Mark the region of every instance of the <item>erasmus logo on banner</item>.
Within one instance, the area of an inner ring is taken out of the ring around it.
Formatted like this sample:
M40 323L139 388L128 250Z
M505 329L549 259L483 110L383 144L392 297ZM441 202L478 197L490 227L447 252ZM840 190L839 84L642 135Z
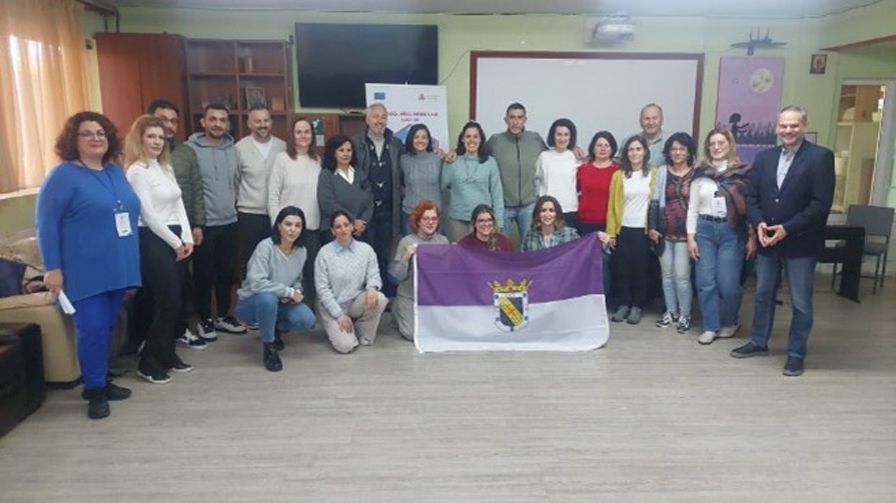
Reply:
M512 279L508 279L504 285L495 280L489 284L494 293L495 323L499 329L511 332L525 327L529 321L528 287L533 283L529 280L523 280L517 285Z

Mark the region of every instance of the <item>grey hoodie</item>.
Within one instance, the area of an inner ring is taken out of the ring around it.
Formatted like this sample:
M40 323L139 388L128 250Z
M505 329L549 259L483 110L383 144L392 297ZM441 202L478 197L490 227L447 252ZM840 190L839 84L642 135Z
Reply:
M237 222L236 204L236 191L238 180L238 173L236 153L232 136L225 134L222 142L217 145L209 143L205 133L195 133L187 139L186 144L195 151L198 160L203 183L203 192L206 208L206 226L221 226Z

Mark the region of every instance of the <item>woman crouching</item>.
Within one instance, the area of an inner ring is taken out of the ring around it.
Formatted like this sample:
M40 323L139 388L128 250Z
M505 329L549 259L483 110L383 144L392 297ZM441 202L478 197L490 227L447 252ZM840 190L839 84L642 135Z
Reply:
M272 227L271 237L259 242L249 261L246 277L237 293L239 298L235 311L240 319L251 324L257 324L263 344L263 362L267 370L274 372L282 370L282 364L278 352L284 349L282 334L291 331L309 330L314 324L314 315L309 307L303 304L302 272L307 256L303 235L305 217L302 210L293 206L286 206L279 212Z
M379 321L388 301L380 291L382 284L376 256L371 246L353 238L352 216L341 210L335 210L330 219L330 230L336 239L321 248L315 262L315 283L318 300L318 311L322 324L333 347L338 353L347 354L359 345L370 345L374 342Z

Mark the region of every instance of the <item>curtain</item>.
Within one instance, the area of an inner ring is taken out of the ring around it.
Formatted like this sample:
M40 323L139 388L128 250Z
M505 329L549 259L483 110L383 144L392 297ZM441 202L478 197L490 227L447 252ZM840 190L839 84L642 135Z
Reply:
M0 194L39 186L45 175L58 161L54 152L55 139L67 118L74 113L87 109L89 98L86 70L86 49L81 23L83 5L73 0L3 0L3 7L0 11L0 139Z

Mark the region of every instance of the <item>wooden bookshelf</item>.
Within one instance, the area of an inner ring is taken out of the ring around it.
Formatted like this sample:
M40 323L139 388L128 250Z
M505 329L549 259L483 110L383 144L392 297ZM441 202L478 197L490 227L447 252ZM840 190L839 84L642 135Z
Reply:
M251 95L258 101L263 94L265 104L271 109L274 135L286 141L288 115L292 110L291 100L292 92L289 82L289 71L286 45L285 41L269 40L243 40L187 39L186 46L187 88L190 117L189 123L191 132L202 131L200 121L204 107L211 103L222 103L231 110L231 133L237 141L249 133L246 123L249 108L253 105L248 101L247 88L253 91Z

